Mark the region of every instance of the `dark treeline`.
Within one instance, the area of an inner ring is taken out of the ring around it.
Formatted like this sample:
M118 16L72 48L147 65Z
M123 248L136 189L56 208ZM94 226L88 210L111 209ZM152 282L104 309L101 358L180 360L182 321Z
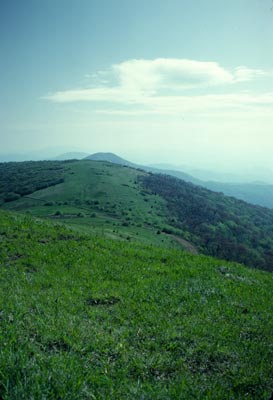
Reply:
M167 202L170 224L182 230L187 236L203 253L228 260L237 261L252 266L273 271L273 211L259 206L255 206L233 198L225 196L166 175L150 174L141 178L142 184L150 191L162 196Z
M29 162L22 162L18 163L14 162L4 163L0 163L0 203L2 203L16 200L21 197L42 189L64 182L64 173L65 163L54 161L41 161L37 162L31 161Z

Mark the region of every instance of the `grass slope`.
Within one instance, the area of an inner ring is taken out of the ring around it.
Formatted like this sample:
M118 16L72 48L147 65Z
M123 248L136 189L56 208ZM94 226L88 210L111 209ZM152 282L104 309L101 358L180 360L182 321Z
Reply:
M18 175L16 175L16 163L12 164L14 181L10 179L10 189L18 187L18 182L23 187L28 186L33 181L33 194L28 190L27 194L18 198L6 200L2 207L23 212L28 211L34 215L62 221L82 232L99 234L125 241L136 241L146 244L153 244L169 247L184 248L194 253L200 252L217 257L272 271L273 267L273 210L252 205L165 175L152 174L138 169L106 162L85 160L75 161L55 162L56 170L52 166L52 162L30 163L30 176L21 174L21 163L17 164ZM50 170L55 180L50 180ZM26 167L29 163L22 163Z
M97 153L86 157L87 159L101 161L108 161L114 163L143 169L143 170L157 174L163 174L173 176L187 182L190 182L216 192L221 192L228 196L231 196L255 205L259 205L264 207L273 208L273 185L258 183L226 183L213 180L203 180L196 178L193 170L193 176L178 169L178 171L174 166L166 164L162 164L147 166L134 164L112 153Z
M220 399L247 399L267 400L273 391L272 340L272 274L202 256L194 256L180 251L146 246L81 235L58 224L49 223L26 216L0 211L0 302L0 359L0 396L3 400L20 399L110 399Z
M101 234L121 240L132 241L137 241L148 244L155 244L174 247L181 247L173 238L160 233L165 226L170 227L167 221L165 201L158 196L145 192L139 181L139 176L144 175L142 171L106 162L86 161L58 163L65 166L64 172L64 182L58 185L39 190L12 202L5 203L4 207L11 210L30 212L34 215L62 221L83 232ZM35 163L34 167L39 168L39 163Z

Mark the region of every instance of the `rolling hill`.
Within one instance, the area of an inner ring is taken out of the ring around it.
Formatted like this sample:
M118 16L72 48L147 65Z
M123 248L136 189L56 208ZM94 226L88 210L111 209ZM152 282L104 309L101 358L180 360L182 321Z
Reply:
M86 157L85 156L85 160L99 161L106 161L112 163L121 165L126 166L134 167L138 167L138 165L124 159L120 157L113 153L109 152L98 152L100 153L95 153Z
M202 181L199 180L190 175L183 172L171 169L157 168L150 166L142 165L134 163L124 159L113 153L107 153L101 152L97 153L88 156L88 157L84 158L88 160L99 161L105 161L120 165L127 166L138 169L141 169L148 172L167 174L192 183L201 185Z
M225 194L225 195L234 197L240 200L243 200L251 204L267 207L273 209L273 185L271 184L260 182L219 182L215 180L203 180L181 170L175 169L174 166L167 164L161 164L150 166L136 164L126 160L112 153L96 153L85 158L86 159L111 162L117 164L130 166L134 168L140 168L146 171L156 173L166 174L208 189Z
M0 165L0 183L2 190L3 207L11 210L31 212L33 215L45 217L67 223L78 230L95 234L103 234L117 239L130 241L135 240L145 243L162 244L178 246L172 238L166 235L157 234L164 226L169 226L166 219L164 201L158 197L145 193L138 182L138 176L145 172L111 163L85 160L86 161L31 163L17 164L9 163ZM52 180L52 186L36 191L35 185L42 184L46 185L50 180L48 173L52 170L57 172L58 176L64 179L64 183L55 186ZM10 181L17 192L11 192ZM32 173L27 180L27 173L31 168ZM19 190L23 186L23 193ZM6 179L1 181L1 176Z
M68 224L78 231L103 235L120 240L140 242L144 244L153 244L168 247L181 247L195 253L199 252L228 260L237 261L247 265L269 270L273 269L273 211L236 200L166 175L155 174L126 166L100 161L83 160L79 161L31 163L16 164L15 163L0 164L0 184L3 208L31 213L36 216L45 217ZM27 170L32 174L30 180Z

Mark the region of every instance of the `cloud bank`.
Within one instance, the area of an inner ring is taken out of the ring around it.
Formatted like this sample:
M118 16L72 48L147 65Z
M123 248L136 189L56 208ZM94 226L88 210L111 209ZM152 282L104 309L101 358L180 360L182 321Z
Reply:
M245 66L239 66L232 70L225 69L216 62L206 62L184 59L160 58L154 60L134 59L113 65L106 71L99 71L91 76L93 86L56 92L43 97L46 99L56 103L87 102L94 102L104 104L103 108L95 109L98 113L126 115L152 114L173 115L193 111L209 112L213 110L248 109L255 106L264 107L266 111L273 106L273 93L254 94L237 92L230 94L230 88L241 82L250 82L262 77L273 77L273 71L268 71L257 69L252 69ZM212 94L215 88L223 90L229 88L227 93L219 94ZM119 105L118 109L111 108L111 104Z

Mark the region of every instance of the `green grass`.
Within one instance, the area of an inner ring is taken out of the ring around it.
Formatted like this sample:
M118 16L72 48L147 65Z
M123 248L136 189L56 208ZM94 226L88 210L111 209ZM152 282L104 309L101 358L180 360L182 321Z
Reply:
M132 168L106 162L83 160L84 161L12 163L0 164L0 200L2 208L30 213L35 216L61 221L81 232L102 235L115 239L174 248L183 248L194 253L201 253L219 258L242 263L256 268L273 271L273 211L262 207L252 205L165 175L156 175Z
M6 203L3 207L7 209L30 213L35 216L60 220L81 232L104 235L121 240L137 241L146 244L153 244L176 248L182 248L172 238L163 234L157 235L162 228L169 225L167 221L165 201L158 196L145 192L138 182L138 178L143 172L130 168L105 162L85 161L78 162L66 162L63 172L65 178L63 183L40 190L12 202Z
M67 228L57 222L47 222L27 216L0 211L0 286L1 290L0 323L0 396L3 400L12 399L172 399L248 399L267 400L273 391L272 340L273 325L272 318L272 274L203 256L195 256L181 251L118 241L82 234Z

